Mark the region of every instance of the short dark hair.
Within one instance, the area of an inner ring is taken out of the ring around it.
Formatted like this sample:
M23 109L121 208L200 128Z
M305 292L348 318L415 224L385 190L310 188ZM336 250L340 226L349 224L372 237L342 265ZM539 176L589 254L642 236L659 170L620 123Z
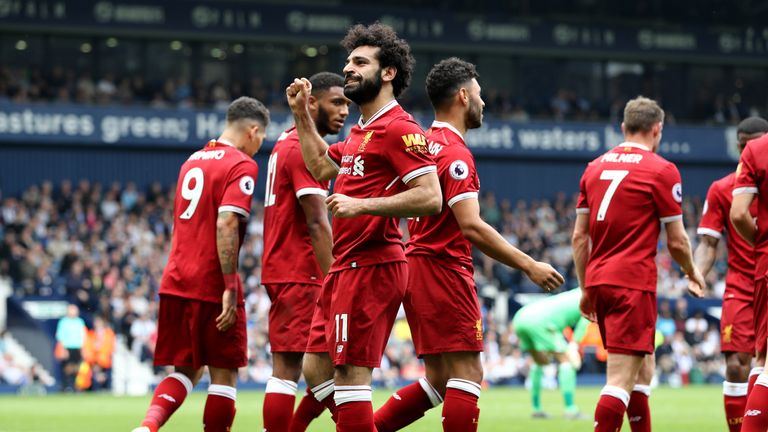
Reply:
M410 84L415 62L409 45L406 40L400 38L390 26L376 22L367 26L360 24L351 27L341 43L348 53L361 46L371 46L379 48L377 59L382 67L394 67L397 71L392 83L394 96L398 97Z
M639 96L627 102L624 111L624 116L623 120L625 132L631 134L643 132L650 132L656 123L663 122L665 114L656 101L642 96Z
M753 116L745 119L740 122L737 127L737 134L744 134L751 135L759 133L768 133L768 121L760 117Z
M341 75L334 73L325 71L314 74L309 79L312 86L312 94L316 95L320 92L326 91L333 87L344 87L344 79Z
M433 108L437 109L445 107L446 103L455 96L461 85L473 79L477 79L479 75L474 64L455 57L451 57L441 61L433 66L426 78L426 90Z
M244 119L250 119L258 121L265 128L269 123L270 119L270 115L269 111L262 102L254 98L243 96L231 102L227 110L226 119L229 124Z

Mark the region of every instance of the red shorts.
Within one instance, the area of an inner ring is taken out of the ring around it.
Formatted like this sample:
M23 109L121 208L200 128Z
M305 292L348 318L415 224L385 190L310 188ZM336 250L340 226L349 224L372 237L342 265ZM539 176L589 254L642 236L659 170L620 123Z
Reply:
M342 270L329 274L325 281L322 302L326 319L327 350L332 358L334 365L350 365L375 368L379 366L392 328L405 292L408 274L408 268L406 262L393 262L383 264Z
M599 285L587 288L587 293L596 313L601 336L604 346L609 353L643 356L654 352L655 329L657 312L656 293L652 292L607 285Z
M408 285L403 303L418 357L425 355L450 352L483 352L483 342L482 318L473 277L440 265L428 257L419 255L408 256L409 274Z
M265 287L272 303L269 314L269 340L272 352L303 352L306 348L314 309L321 289L320 285L291 283L283 284L270 284Z
M724 298L722 306L722 311L720 324L721 336L721 352L741 352L754 354L755 348L755 325L752 300L745 300L733 298Z
M222 311L222 304L196 300L164 294L160 296L158 320L158 336L154 359L155 366L168 365L198 368L205 365L219 368L232 369L247 365L247 341L245 311L243 304L237 307L236 323L224 333L216 329L215 321Z
M768 333L768 277L762 277L755 280L753 311L755 319L754 321L755 337L755 346L756 352L766 352ZM723 314L726 313L724 309Z
M328 345L325 332L326 320L323 314L323 309L319 300L315 304L312 317L307 345L304 352L311 353L328 353Z

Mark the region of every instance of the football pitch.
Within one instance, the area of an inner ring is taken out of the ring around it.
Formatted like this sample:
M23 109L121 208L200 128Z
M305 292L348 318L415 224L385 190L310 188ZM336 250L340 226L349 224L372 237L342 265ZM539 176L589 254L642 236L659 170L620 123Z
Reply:
M89 431L130 432L140 421L151 397L118 397L95 394L70 394L39 397L0 396L0 432L85 432ZM530 431L552 431L563 432L592 430L592 420L571 421L562 419L562 405L559 392L553 390L543 391L543 406L553 417L547 420L534 420L530 418L530 407L528 395L523 388L494 388L484 391L480 401L481 413L479 431L495 432ZM654 389L651 398L651 406L654 431L726 431L722 405L722 386L696 386L678 389L663 387ZM184 404L161 431L166 432L202 431L201 418L206 395L204 391L196 391ZM237 414L233 431L261 432L261 413L263 392L243 391L238 393ZM584 387L577 390L577 403L590 419L599 393L600 387ZM439 407L405 430L415 432L441 431ZM336 430L326 412L310 426L309 431L330 432ZM374 394L374 407L380 406L392 393L386 390L376 390ZM629 431L626 421L623 430Z

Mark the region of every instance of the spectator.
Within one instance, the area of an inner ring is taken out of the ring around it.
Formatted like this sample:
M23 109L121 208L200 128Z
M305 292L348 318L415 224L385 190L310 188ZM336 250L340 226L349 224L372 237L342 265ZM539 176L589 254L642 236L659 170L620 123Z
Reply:
M102 318L98 316L94 318L93 329L88 331L84 343L82 351L84 361L91 365L92 373L92 390L107 390L111 389L111 380L112 362L116 340L114 331L111 328Z

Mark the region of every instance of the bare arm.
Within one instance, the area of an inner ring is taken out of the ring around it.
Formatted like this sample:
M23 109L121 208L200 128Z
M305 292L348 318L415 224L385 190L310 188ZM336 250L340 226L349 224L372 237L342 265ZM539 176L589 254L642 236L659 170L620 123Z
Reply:
M303 77L301 80L297 79L286 89L286 96L293 115L297 132L301 146L301 153L307 168L316 180L329 180L335 178L339 168L325 156L329 146L319 134L308 110L308 102L311 91L311 83Z
M586 265L591 251L589 231L589 213L579 213L576 218L572 240L573 258L579 284L582 288L585 288Z
M323 273L327 274L330 267L334 259L332 252L333 241L331 227L328 219L326 207L324 203L324 196L313 194L311 195L305 195L299 198L306 220L313 249L317 260Z
M680 266L689 279L688 289L691 294L697 297L702 297L704 289L706 285L703 277L700 271L693 261L693 256L689 239L684 227L682 220L676 220L665 224L667 236L667 246L671 256Z
M742 194L735 195L734 194L730 212L730 218L739 236L740 236L751 245L754 246L756 233L756 228L754 220L749 211L750 206L756 194L746 193Z
M555 289L564 283L564 278L549 264L538 262L509 243L492 227L480 218L480 207L477 199L472 198L457 202L451 209L460 227L465 238L488 256L508 266L521 270L535 283L547 291Z
M217 249L220 265L224 279L225 288L222 299L222 313L216 319L217 330L226 331L235 323L236 317L237 289L237 277L239 242L239 230L240 216L232 212L219 212L216 224L216 239Z
M407 185L409 189L398 194L388 197L358 199L339 194L333 194L326 201L327 206L335 217L354 217L364 214L377 216L396 217L413 217L424 216L439 213L442 207L442 193L436 172L430 172L413 179Z
M695 251L694 258L695 265L699 268L703 275L705 275L709 273L716 259L717 247L719 241L717 238L707 235L700 235L700 242Z

